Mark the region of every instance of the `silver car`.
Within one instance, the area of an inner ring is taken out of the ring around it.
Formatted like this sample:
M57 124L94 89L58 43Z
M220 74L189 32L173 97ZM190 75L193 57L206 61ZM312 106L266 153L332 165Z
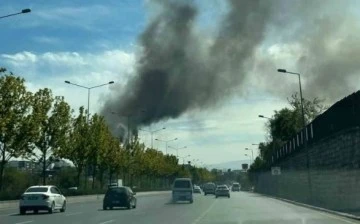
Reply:
M215 191L215 196L216 198L221 196L230 198L230 192L229 188L225 185L221 185L217 186L217 187Z
M54 213L52 212L57 209L61 212L65 212L66 208L66 199L59 189L55 186L32 186L27 189L21 196L19 203L19 208L21 216L26 213L26 211L32 210L34 213L38 213L39 210L45 210L50 213Z

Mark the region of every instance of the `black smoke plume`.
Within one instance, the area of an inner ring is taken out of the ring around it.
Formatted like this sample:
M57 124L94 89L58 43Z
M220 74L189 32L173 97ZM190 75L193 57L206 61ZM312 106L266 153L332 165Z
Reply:
M275 70L282 67L302 73L305 97L317 97L334 100L349 93L355 86L354 78L359 77L360 65L360 40L359 17L349 12L355 1L337 1L307 0L301 1L273 0L226 0L228 10L224 13L215 33L200 32L198 20L199 8L192 1L170 0L153 1L159 11L150 21L139 38L141 52L137 56L136 72L122 89L113 89L113 94L105 103L103 112L115 130L119 121L117 117L110 115L109 110L120 114L133 116L131 127L147 125L169 118L175 118L188 111L192 110L213 108L226 100L230 95L242 93L244 86L251 82L258 87L285 98L295 92L299 88L294 76L294 83L286 84L289 80ZM277 43L282 50L287 49L291 65L261 50ZM126 118L121 122L126 125Z

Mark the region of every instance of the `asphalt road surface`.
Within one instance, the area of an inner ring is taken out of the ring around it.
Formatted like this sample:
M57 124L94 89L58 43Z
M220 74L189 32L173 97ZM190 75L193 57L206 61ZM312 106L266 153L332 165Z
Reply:
M139 196L138 201L137 208L131 210L121 209L102 211L102 200L90 202L69 204L65 213L56 212L53 214L46 213L19 215L17 209L5 210L0 210L0 224L60 224L64 223L69 224L108 224L112 223L161 224L234 224L323 224L351 224L360 223L360 221L353 220L330 214L313 210L252 193L238 192L231 193L231 198L216 198L210 194L206 196L197 194L193 204L185 203L172 204L170 201L170 196L169 192L156 195Z

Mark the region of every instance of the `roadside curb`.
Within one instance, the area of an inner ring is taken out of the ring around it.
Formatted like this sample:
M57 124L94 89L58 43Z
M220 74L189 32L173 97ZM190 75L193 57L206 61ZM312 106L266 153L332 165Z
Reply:
M287 199L276 197L268 195L260 194L261 195L278 200L293 204L307 208L332 214L356 220L360 220L360 216L353 215L348 213L340 212L332 210L306 204L294 201Z

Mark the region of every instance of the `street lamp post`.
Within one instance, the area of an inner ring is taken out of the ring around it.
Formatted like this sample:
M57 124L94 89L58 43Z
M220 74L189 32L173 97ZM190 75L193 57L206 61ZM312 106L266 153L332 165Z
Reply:
M300 101L301 105L302 117L303 128L305 128L306 125L305 118L303 103L302 89L301 82L301 77L300 73L290 72L284 69L279 69L276 71L283 73L293 74L298 76L299 83L300 95Z
M243 154L248 157L249 157L249 168L251 164L251 156L247 154Z
M156 141L165 142L165 147L166 145L165 149L166 147L166 151L165 151L167 155L167 151L168 145L167 146L168 142L179 140L177 139L179 138L175 138L173 139L167 140L155 139Z
M165 130L166 128L167 127L163 127L163 128L155 130L154 131L150 130L138 129L141 131L149 132L151 135L151 147L153 150L153 134L162 130Z
M303 102L302 90L301 81L301 77L300 73L292 72L290 72L285 69L277 69L278 72L292 74L297 75L298 77L299 84L300 98L301 107L302 117L303 130L305 130L306 126L305 116ZM309 190L310 202L312 199L312 183L310 173L310 158L309 151L307 146L307 142L306 136L305 138L304 142L304 146L306 153L306 160L307 172L308 186ZM304 135L305 137L306 135L306 133L305 131Z
M95 86L89 87L73 83L72 83L69 81L65 80L64 82L67 84L72 85L79 87L84 88L88 90L88 103L87 108L88 106L87 111L87 123L89 124L90 106L90 90L94 88L103 87L101 86L109 85L114 83L114 81L110 81L110 82ZM94 188L94 183L95 183L93 179L93 186ZM93 172L95 172L94 170ZM85 183L87 183L86 181Z
M258 117L263 118L269 119L270 120L272 118L268 117L267 117L263 115L258 115Z
M3 16L0 16L0 20L1 19L8 17L17 15L22 14L30 13L31 11L31 9L27 9L29 8L25 9L24 9L17 13L15 13Z
M65 83L68 84L83 88L87 89L88 91L88 97L87 114L87 122L89 122L90 108L89 109L90 105L90 90L96 88L101 87L107 85L113 84L114 82L115 81L110 81L110 82L95 86L89 87L77 84L71 82L66 80Z
M263 115L258 115L258 117L268 119L270 123L271 118ZM275 139L273 136L273 154L275 151Z
M181 147L175 147L169 146L167 147L175 150L176 150L177 155L178 157L178 151L179 149L183 149L187 148L187 146Z
M253 150L254 149L245 148L245 150L251 150L252 156L252 160L254 163Z

